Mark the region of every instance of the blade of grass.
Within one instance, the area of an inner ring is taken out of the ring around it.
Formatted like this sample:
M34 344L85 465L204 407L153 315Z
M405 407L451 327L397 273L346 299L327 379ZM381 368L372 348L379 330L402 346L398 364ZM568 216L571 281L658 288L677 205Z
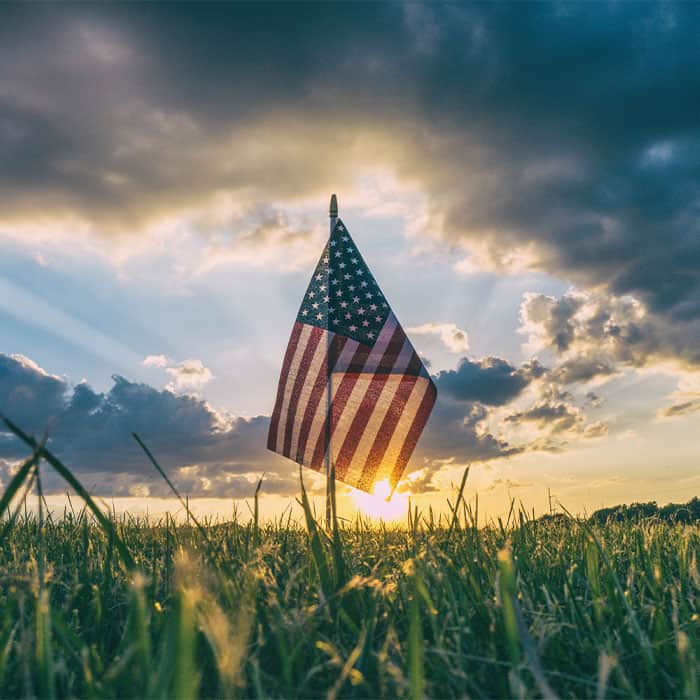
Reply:
M25 461L9 483L0 501L0 519L10 505L12 500L32 469L36 464L39 458L39 450L35 449L31 458Z
M409 605L408 655L408 673L410 696L413 700L424 700L424 670L423 647L424 643L420 607L420 597L419 588L420 574L414 562L411 562L414 568L413 575L413 583Z
M462 477L458 493L458 497L452 510L452 516L449 529L447 535L447 542L449 542L453 532L459 521L458 511L460 503L463 499L463 495L470 469L470 465L468 465L465 470Z

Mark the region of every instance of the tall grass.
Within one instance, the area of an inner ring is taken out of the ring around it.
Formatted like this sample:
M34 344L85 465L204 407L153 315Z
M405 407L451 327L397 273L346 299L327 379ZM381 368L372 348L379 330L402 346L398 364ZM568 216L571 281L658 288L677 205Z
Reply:
M650 520L589 525L574 518L535 520L513 508L507 521L481 525L462 485L448 520L413 510L404 526L341 525L334 516L329 532L315 518L302 484L300 490L304 525L287 520L176 523L167 517L158 521L106 515L89 499L57 518L40 509L28 513L14 507L25 491L41 485L40 461L75 478L45 447L26 436L32 452L0 502L0 697L301 697L698 697L700 677L700 574L697 563L700 540L698 527Z

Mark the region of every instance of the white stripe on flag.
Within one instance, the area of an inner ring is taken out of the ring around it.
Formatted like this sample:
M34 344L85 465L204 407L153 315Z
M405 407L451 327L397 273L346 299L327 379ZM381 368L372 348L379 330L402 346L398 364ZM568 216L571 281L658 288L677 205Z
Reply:
M315 450L319 439L323 439L322 434L326 427L327 407L327 395L328 387L327 382L324 391L323 396L316 410L313 420L309 429L309 436L306 443L302 464L311 467ZM332 378L331 385L332 390L337 388L337 379Z
M307 324L303 324L299 339L285 382L284 397L280 414L280 418L277 429L276 447L276 451L281 454L283 453L284 440L285 436L285 427L287 423L288 410L292 392L299 369L301 361L309 339L313 327Z
M307 377L301 388L299 398L296 406L290 451L290 455L296 456L299 438L299 434L307 405L311 396L315 381L322 366L327 352L328 333L324 330L320 340L316 348L308 370Z
M375 344L367 357L362 372L375 372L379 366L385 354L387 347L393 336L397 326L396 320L393 314L390 314L380 332Z
M350 364L359 345L357 341L348 338L345 345L333 367L333 372L334 374L345 372Z
M394 372L403 372L408 366L412 358L415 351L408 337L406 337L402 348L396 360Z

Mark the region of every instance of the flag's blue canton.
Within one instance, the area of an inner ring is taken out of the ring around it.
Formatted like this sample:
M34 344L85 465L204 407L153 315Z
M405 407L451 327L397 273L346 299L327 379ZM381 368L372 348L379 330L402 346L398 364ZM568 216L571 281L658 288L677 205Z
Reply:
M314 272L297 317L298 321L324 328L370 346L374 345L381 329L391 311L378 285L341 220L338 220Z

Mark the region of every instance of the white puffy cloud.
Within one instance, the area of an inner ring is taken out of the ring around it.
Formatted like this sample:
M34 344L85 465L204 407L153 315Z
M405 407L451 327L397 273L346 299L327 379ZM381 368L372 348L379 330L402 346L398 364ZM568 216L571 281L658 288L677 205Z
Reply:
M407 332L411 334L422 335L435 335L439 337L445 346L450 352L458 354L467 352L469 348L469 344L467 331L459 328L453 323L440 323L430 322L421 325L408 328Z
M214 376L210 369L204 365L203 361L199 359L187 359L180 362L176 362L164 354L149 355L141 362L146 367L162 369L173 379L166 385L167 389L175 393L192 392L196 393L212 380Z
M166 368L166 372L174 379L167 387L176 392L189 391L198 391L215 377L210 369L205 366L201 360L195 359L188 359L174 365Z
M151 367L164 368L171 364L171 360L166 356L161 354L162 355L149 355L143 359L142 364L147 367Z

